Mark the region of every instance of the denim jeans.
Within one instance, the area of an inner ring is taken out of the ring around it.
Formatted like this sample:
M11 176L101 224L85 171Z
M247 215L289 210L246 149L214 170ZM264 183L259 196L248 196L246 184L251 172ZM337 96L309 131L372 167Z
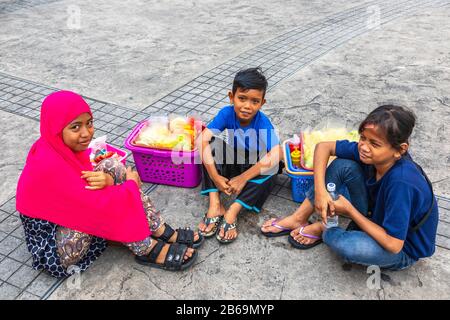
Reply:
M367 266L376 265L383 269L398 270L404 269L413 265L416 261L410 257L403 251L397 254L390 253L378 244L373 238L363 231L347 231L339 227L326 229L323 235L323 240L330 248L333 251L343 258L348 263L352 263ZM336 184L336 190L345 196L347 195L353 206L361 213L367 217L368 211L368 195L365 183L364 175L361 167L357 162L350 160L337 158L333 161L326 170L326 183L332 182ZM314 186L312 186L306 195L310 201L314 204Z

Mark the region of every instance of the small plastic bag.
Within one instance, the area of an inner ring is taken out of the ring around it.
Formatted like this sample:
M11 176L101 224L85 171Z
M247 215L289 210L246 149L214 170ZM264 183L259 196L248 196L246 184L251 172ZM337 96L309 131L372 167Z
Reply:
M114 157L114 156L119 157L116 152L109 151L107 146L106 139L107 141L107 137L106 135L97 138L91 141L89 147L91 150L90 156L90 160L93 165L97 164L104 159Z

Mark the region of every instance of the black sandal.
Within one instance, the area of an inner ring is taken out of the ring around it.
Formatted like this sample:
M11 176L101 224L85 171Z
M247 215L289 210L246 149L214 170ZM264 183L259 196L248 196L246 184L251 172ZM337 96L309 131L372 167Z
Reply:
M192 266L196 259L199 254L196 250L190 259L183 261L185 255L188 248L187 246L182 244L176 243L169 244L169 249L166 256L163 264L156 263L156 260L166 243L160 240L157 240L157 244L153 247L149 254L145 256L136 256L135 259L137 263L151 267L157 268L170 271L179 271L184 270Z
M176 230L177 234L176 243L183 244L189 247L194 249L198 249L202 245L204 241L204 237L199 233L199 237L197 241L194 241L194 232L188 228L184 229L178 229ZM154 239L159 239L164 241L168 243L169 239L172 237L175 232L166 222L165 227L165 229L162 235Z

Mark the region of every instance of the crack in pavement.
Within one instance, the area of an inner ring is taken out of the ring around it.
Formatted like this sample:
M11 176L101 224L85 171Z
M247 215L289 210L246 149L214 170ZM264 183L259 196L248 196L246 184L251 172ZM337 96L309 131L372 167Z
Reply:
M215 253L220 249L220 247L216 249L205 257L203 260L194 265L195 266L197 266L201 264L206 261L208 257L209 257Z
M420 278L417 268L414 267L413 269L416 274L418 282L418 286L422 288L423 287L423 283L421 279Z
M450 107L450 105L446 104L443 100L444 99L442 99L435 97L437 101L441 104L445 106Z
M286 280L286 277L284 277L283 280L283 284L282 286L280 295L279 300L282 300L282 297L284 292Z
M178 300L179 299L170 293L164 290L158 285L154 282L153 282L151 278L146 272L135 267L133 267L133 269L145 275L149 281L150 282L159 290L173 298L174 300Z

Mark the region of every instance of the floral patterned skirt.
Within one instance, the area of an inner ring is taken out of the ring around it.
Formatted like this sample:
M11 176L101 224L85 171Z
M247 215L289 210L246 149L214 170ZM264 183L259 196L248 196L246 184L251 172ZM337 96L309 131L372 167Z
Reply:
M25 233L27 247L33 258L33 268L37 270L44 270L55 277L66 277L76 272L84 271L100 256L107 246L106 240L74 230L62 227L50 222L21 215L21 218ZM114 158L103 159L95 168L94 171L104 171L112 176L115 184L122 184L126 179L126 168L118 159ZM143 206L147 216L147 221L149 225L149 229L154 232L164 225L164 221L160 213L154 206L151 200L141 190L141 198ZM130 243L123 243L136 255L148 255L152 242L151 236L141 241Z

